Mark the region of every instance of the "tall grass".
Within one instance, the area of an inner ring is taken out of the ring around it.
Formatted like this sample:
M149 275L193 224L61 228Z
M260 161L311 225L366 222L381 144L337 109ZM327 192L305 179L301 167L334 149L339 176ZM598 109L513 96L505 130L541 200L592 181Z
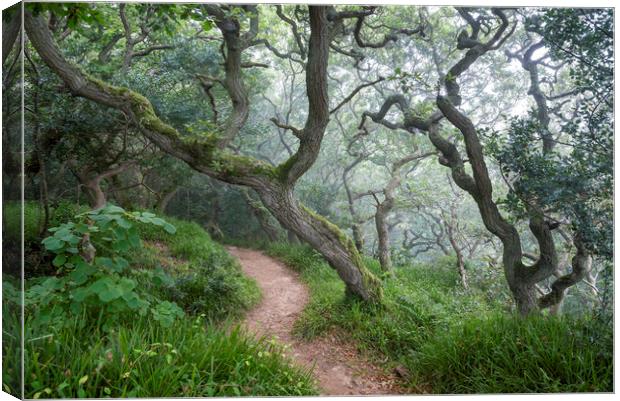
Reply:
M2 281L3 288L2 295L2 390L18 398L21 398L22 354L21 309L20 305L21 293L18 289L21 287L19 280L12 276L7 274L2 274Z
M447 393L534 393L557 392L590 392L611 391L613 387L613 361L611 336L607 337L608 341L596 342L587 334L592 323L587 321L572 321L561 318L537 315L525 318L500 314L493 314L486 317L465 321L446 332L440 332L422 347L415 361L415 370L422 373L420 379L433 386L436 392Z
M201 317L179 321L172 329L166 329L146 319L141 319L106 333L95 328L87 335L69 328L36 337L27 335L25 355L26 398L141 397L267 395L307 395L317 393L310 372L291 365L279 348L262 339L258 341L237 328L227 331L206 326ZM74 326L79 327L80 323L76 321Z
M388 367L404 365L411 373L407 384L413 389L442 393L518 393L541 392L612 391L613 374L611 328L607 326L594 326L596 322L548 316L535 316L525 319L503 313L503 305L488 300L483 291L465 291L460 287L456 270L449 261L430 266L421 265L397 267L395 277L384 281L385 298L383 307L369 307L357 301L344 299L344 287L337 275L316 252L307 247L292 246L288 244L273 244L267 251L301 273L311 290L311 300L297 324L296 331L300 337L311 338L332 329L357 342L360 348L367 349ZM367 266L376 273L380 273L378 262L367 258Z

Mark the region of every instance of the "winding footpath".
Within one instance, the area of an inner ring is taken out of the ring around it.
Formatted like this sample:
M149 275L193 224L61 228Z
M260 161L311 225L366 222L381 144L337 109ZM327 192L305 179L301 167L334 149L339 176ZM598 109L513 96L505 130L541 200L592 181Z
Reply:
M258 251L230 246L226 248L230 254L238 258L244 273L256 280L262 292L262 302L248 313L243 323L247 329L259 336L274 338L287 349L287 353L300 365L314 368L314 374L321 389L321 395L381 395L402 393L394 375L386 373L360 356L353 344L343 342L333 335L329 335L309 341L297 340L292 333L293 326L309 300L309 291L299 278L298 274L279 262Z

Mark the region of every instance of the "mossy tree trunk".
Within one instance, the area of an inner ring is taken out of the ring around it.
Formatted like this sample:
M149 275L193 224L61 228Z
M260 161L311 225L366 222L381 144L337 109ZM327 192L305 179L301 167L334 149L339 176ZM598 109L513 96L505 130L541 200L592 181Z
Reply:
M273 242L278 241L280 236L277 227L272 224L271 218L271 214L266 210L261 202L253 198L247 188L242 188L241 191L243 197L250 210L258 222L262 230L266 235L269 241Z
M324 6L309 6L310 34L306 67L306 84L308 100L308 113L304 127L300 129L290 128L299 140L299 148L287 161L276 167L256 159L231 153L226 148L239 132L247 117L247 96L241 77L240 52L260 42L255 40L259 26L256 6L245 6L252 14L248 31L241 34L241 25L234 16L213 4L204 4L204 8L215 21L223 36L226 54L224 85L234 106L227 128L222 132L205 133L204 139L187 141L182 138L177 130L160 120L149 101L141 95L126 88L116 87L91 77L67 61L55 44L44 19L25 12L25 27L30 41L46 64L63 80L72 93L124 112L143 135L165 152L185 162L195 170L227 183L251 187L258 193L265 206L280 223L319 251L344 281L348 291L369 302L379 302L382 294L380 281L366 269L353 242L334 225L303 207L293 196L293 189L297 181L313 164L317 158L329 116L329 106L327 90L327 67L331 34Z

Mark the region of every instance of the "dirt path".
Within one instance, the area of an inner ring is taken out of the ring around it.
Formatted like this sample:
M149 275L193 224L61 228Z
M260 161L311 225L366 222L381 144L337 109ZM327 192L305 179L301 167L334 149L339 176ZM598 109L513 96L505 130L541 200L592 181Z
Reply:
M360 356L353 345L345 343L330 335L307 342L295 339L292 334L293 324L309 300L308 288L299 280L298 274L279 262L258 251L234 247L227 247L228 251L239 260L244 272L256 280L262 292L262 301L257 307L248 313L244 323L250 330L258 334L276 338L279 342L289 347L289 354L299 363L306 366L315 366L314 373L322 390L321 395L365 395L396 394L401 392L393 375L387 375L378 368L370 364Z

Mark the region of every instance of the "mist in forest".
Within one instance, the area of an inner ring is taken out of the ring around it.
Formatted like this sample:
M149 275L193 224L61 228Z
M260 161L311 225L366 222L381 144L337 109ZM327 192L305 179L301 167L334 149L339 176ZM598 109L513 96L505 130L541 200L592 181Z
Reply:
M3 154L3 391L24 398L79 398L604 392L613 392L613 131L614 20L612 8L583 8L223 4L79 3L27 3L3 10Z

